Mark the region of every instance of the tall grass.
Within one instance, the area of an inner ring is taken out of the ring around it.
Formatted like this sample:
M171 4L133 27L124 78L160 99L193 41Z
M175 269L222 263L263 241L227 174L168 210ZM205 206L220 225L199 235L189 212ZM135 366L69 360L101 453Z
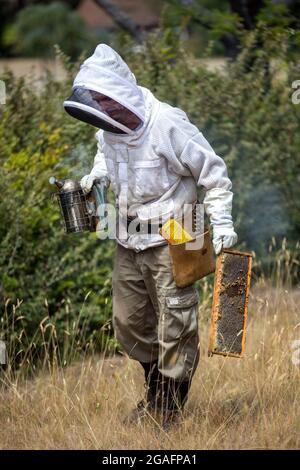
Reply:
M10 299L6 300L0 324L0 338L6 345L7 364L2 369L1 383L8 383L14 379L23 381L33 376L39 371L47 370L50 374L56 366L62 368L86 357L94 355L96 350L101 350L106 355L111 355L119 348L112 334L111 319L105 322L94 335L88 335L89 327L89 318L84 315L84 307L88 297L87 295L76 319L75 315L69 316L70 303L66 299L65 306L66 319L71 318L66 323L63 344L58 336L55 324L49 315L42 318L37 329L34 334L27 334L27 327L32 330L26 321L26 317L19 312L23 301L17 300L16 304L12 304Z
M184 423L167 434L161 430L158 422L150 418L141 425L126 427L121 422L123 416L133 407L144 392L142 371L138 363L130 360L125 355L113 355L109 335L103 335L103 355L97 354L92 346L78 350L77 338L80 333L74 324L66 336L66 352L60 356L55 331L50 318L43 319L36 334L36 339L44 339L38 351L32 346L35 340L27 343L25 330L15 338L13 327L17 322L25 321L18 314L20 302L12 307L7 301L6 313L2 322L1 335L9 328L11 341L8 345L8 357L13 357L17 368L9 361L8 367L1 374L0 401L0 447L20 449L181 449L292 449L300 447L300 366L292 362L292 343L300 338L300 317L299 313L300 289L287 282L294 257L279 251L274 259L283 260L274 271L274 284L261 275L251 287L245 358L207 357L207 343L209 331L211 289L205 280L203 300L200 307L201 360L195 376L186 410ZM277 278L279 266L282 279ZM108 323L104 328L111 328Z

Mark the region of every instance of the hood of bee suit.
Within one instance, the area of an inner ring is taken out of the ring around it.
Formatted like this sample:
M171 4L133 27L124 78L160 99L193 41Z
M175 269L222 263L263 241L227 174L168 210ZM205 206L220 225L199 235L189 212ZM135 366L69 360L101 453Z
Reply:
M116 51L106 44L99 44L95 50L92 56L84 61L73 83L73 95L64 102L64 106L67 112L69 112L70 107L79 108L89 110L86 103L80 103L78 98L72 100L72 96L83 96L87 92L97 92L110 98L119 103L137 116L141 123L136 130L127 129L119 123L97 109L97 114L102 120L120 130L122 134L126 137L130 135L136 137L143 129L149 116L149 101L151 101L151 95L155 99L150 91L145 88L138 86L135 76L121 57ZM110 133L108 128L98 126ZM123 137L116 134L116 138ZM73 116L78 118L74 113Z

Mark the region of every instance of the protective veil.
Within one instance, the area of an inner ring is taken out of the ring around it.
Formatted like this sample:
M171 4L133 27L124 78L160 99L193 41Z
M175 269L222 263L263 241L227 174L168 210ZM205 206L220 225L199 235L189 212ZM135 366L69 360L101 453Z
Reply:
M215 248L233 244L237 238L233 228L231 216L231 182L228 177L225 163L213 150L199 129L190 122L186 114L180 109L159 101L148 89L137 85L135 77L118 53L105 44L100 44L92 56L83 63L73 83L73 94L64 104L66 110L75 117L102 128L96 134L98 149L91 173L83 178L81 183L84 190L88 191L95 177L107 176L110 180L112 188L116 195L118 209L125 228L118 240L119 244L139 252L149 247L165 244L165 240L157 233L150 235L143 233L127 234L126 225L127 217L134 218L142 223L150 221L154 224L161 220L166 220L171 216L178 216L186 204L194 204L197 199L197 185L206 189L204 204L214 229L214 240ZM110 98L130 112L131 121L123 121L118 114L111 115L102 105L101 96ZM99 93L100 98L96 99L94 92ZM126 122L130 122L131 129L127 126Z
M136 115L118 102L94 90L89 90L83 86L79 86L74 89L72 94L64 103L64 108L71 116L99 128L112 133L121 134L126 134L138 128L142 123L141 119Z

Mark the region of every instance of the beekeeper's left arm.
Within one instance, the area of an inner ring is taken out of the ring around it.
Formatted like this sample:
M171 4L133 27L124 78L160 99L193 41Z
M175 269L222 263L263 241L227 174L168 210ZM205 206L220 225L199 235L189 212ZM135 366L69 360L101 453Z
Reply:
M231 248L237 241L237 235L234 230L231 212L232 212L232 202L233 194L231 191L232 184L227 174L227 168L223 159L216 154L201 132L197 132L194 136L187 140L179 158L182 164L188 168L197 182L197 186L202 186L205 190L204 205L205 211L210 218L210 222L213 228L213 243L216 254L219 254L222 248ZM191 124L194 130L197 128Z

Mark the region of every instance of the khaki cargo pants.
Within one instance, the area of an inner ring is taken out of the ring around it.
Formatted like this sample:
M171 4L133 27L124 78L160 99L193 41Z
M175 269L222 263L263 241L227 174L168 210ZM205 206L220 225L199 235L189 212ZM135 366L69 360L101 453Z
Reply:
M166 245L150 248L138 253L118 245L113 275L113 324L116 337L130 358L143 362L158 360L158 368L163 375L181 381L190 380L197 366L199 359L198 314L198 294L194 287L178 288L174 282L168 246Z

